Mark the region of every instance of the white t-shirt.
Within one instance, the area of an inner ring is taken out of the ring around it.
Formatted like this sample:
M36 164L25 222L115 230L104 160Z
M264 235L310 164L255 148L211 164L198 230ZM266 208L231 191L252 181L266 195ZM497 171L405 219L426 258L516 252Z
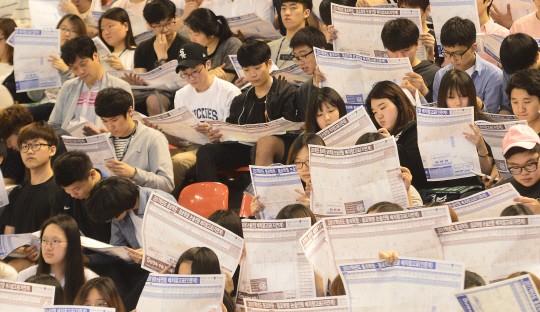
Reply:
M233 98L242 92L233 84L215 77L214 80L209 89L203 92L199 93L190 85L188 85L176 92L174 103L176 109L185 105L191 109L196 117L201 121L214 120L225 121L230 113L230 106Z
M37 274L37 265L34 265L20 272L16 281L23 282L28 278ZM99 275L98 275L89 269L88 268L84 268L84 273L86 281L99 277ZM63 288L65 285L65 280L62 280L60 283ZM50 273L51 276L54 276L54 274Z
M137 241L139 245L139 246L143 246L142 233L143 219L137 216L133 211L134 210L130 210L129 216L131 219L134 225L135 229L135 233Z
M3 262L0 262L0 279L7 280L16 281L18 278L18 274L16 270L17 269L15 269L9 265Z
M83 82L83 87L78 100L77 105L74 116L68 125L68 128L71 128L87 121L93 122L96 118L95 108L94 104L96 97L98 93L101 89L101 80L97 80L94 84L90 89L87 84ZM95 126L101 126L100 124Z
M117 52L111 53L117 56L120 60L122 64L125 68L127 70L133 70L134 68L134 61L135 49L131 50L127 49L122 52Z
M0 63L0 84L2 84L7 77L12 73L14 69L14 65L10 65L9 63Z
M141 1L143 2L137 4L133 4L128 0L118 0L111 5L111 9L117 7L122 8L126 10L130 10L137 16L143 16L143 11L147 1Z
M273 5L272 0L234 0L234 2L230 0L211 0L208 8L212 10L216 15L221 15L227 18L239 16L248 14L252 13L256 13L260 18L274 25L274 9Z

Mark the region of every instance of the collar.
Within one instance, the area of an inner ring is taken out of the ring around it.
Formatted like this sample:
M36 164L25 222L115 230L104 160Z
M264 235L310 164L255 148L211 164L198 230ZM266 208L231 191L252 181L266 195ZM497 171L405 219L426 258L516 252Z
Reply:
M476 58L475 61L474 66L473 64L472 70L473 76L476 72L477 75L481 76L484 70L487 66L487 64L488 62L482 59L478 54L479 53L475 53ZM453 69L454 67L453 63L448 65L452 66L448 69ZM472 79L472 74L471 77Z

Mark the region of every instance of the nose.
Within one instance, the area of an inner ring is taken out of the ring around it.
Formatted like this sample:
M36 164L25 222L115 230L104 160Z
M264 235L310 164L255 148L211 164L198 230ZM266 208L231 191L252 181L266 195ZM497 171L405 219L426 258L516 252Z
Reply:
M325 113L324 116L325 120L327 120L327 121L331 119L330 116L330 114L329 113Z

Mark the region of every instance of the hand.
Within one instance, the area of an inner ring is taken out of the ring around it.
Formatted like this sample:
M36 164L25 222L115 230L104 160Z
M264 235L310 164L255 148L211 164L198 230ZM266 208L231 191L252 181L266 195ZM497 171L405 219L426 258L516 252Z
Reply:
M499 177L499 182L503 180L504 178L500 176L500 175L497 171L497 174L492 174L492 178L490 180L487 175L486 175L482 177L482 182L485 186L485 190L493 188L498 182L495 181L495 178Z
M314 86L315 84L319 85L319 83L326 81L326 79L324 73L320 72L317 66L313 74Z
M158 34L156 35L156 39L154 42L154 50L157 56L157 60L167 59L168 57L167 51L168 49L168 45L166 37L164 34Z
M506 28L510 29L513 23L513 21L510 4L507 4L507 12L506 14L502 14L501 12L495 4L493 4L489 14L497 24L501 25Z
M210 128L207 133L207 136L209 140L213 143L216 143L221 142L222 135L223 134L219 133L219 130L212 130L212 128Z
M191 13L191 12L199 7L196 1L186 1L185 3L183 17L182 15L183 19L181 20L185 20Z
M170 264L159 272L161 273L159 274L167 274L168 272L173 266L174 265Z
M241 77L239 78L234 82L235 86L236 86L240 89L250 82L244 77Z
M483 106L483 102L477 95L476 100L476 102L478 110L480 111L482 110L484 105Z
M515 202L523 204L529 208L535 214L540 214L540 204L536 199L525 197L521 196L523 197L513 199Z
M286 82L288 81L286 79L285 76L278 75L277 77L275 76L271 76L275 79L278 80L282 80Z
M246 39L242 32L239 29L237 34L232 33L234 34L232 35L236 37L243 43L244 43Z
M418 89L422 96L428 95L429 91L429 90L425 84L423 79L421 75L418 74L413 72L405 73L405 77L403 77L404 81L408 81L414 88ZM411 93L414 95L413 91Z
M259 219L260 217L260 211L264 210L265 206L265 205L259 202L258 199L259 197L260 199L260 195L256 195L256 196L252 198L251 204L250 206L251 212L255 217Z
M336 29L335 29L333 25L329 25L327 29L326 38L327 42L329 43L333 43L336 38L337 40L337 33L340 32Z
M473 124L470 124L470 128L472 129L474 133L463 132L464 136L465 135L466 139L475 144L477 150L479 155L484 155L488 152L482 135L477 126Z
M140 264L142 263L143 252L142 248L135 250L128 247L125 247L125 251L126 249L129 253L129 256L135 263Z
M234 290L234 282L230 274L226 273L225 291L230 295Z
M59 56L51 55L50 54L49 62L52 62L52 67L58 70L60 74L61 73L67 71L69 68L65 63Z
M381 134L386 138L390 137L391 136L387 129L383 128L379 128L377 132Z
M368 0L357 0L356 5L356 7L371 7L370 2L369 4Z
M112 159L108 159L107 162L106 166L116 175L130 179L135 177L136 173L136 169L125 163L117 160Z
M107 63L114 69L119 70L126 70L125 68L118 57L117 56L113 54L109 54L107 57L106 62Z
M103 128L98 129L94 126L90 125L83 127L83 134L86 136L90 136L97 135L103 133L107 133L108 131L107 129Z
M310 207L310 198L306 193L306 192L301 190L295 189L295 192L299 193L302 196L297 197L296 200L298 203L308 208Z
M211 127L208 123L204 122L206 123L201 123L196 126L195 125L195 130L199 132L200 133L207 135L207 134L211 128Z
M311 180L307 182L306 185L305 189L305 193L308 198L310 197L313 189L312 185Z
M421 43L425 46L427 54L427 59L431 61L434 61L435 57L435 39L431 34L427 33L423 33L421 34L420 35L420 39Z
M24 253L25 255L29 260L34 262L38 260L39 258L39 252L36 245L30 245L24 247Z
M400 86L400 88L404 88L408 90L412 95L414 97L418 89L414 86L406 79L405 80L405 77Z
M379 251L379 259L382 260L386 260L386 263L390 265L399 259L398 257L398 253L395 251L391 250L386 252Z
M401 173L398 176L398 178L400 178L404 180L405 186L407 191L409 191L411 184L413 178L411 173L409 169L405 167L400 166Z
M140 76L135 73L125 73L123 78L122 79L129 83L131 85L140 85L140 86L144 85L144 81L143 80Z
M59 6L60 10L67 14L72 14L76 15L80 17L80 13L77 8L72 2L68 1L63 1L61 0L59 4Z
M151 123L146 119L148 118L143 118L142 120L145 126L146 125L148 127L152 128L163 133L163 129L158 126Z
M226 65L224 62L221 66L215 68L210 70L209 73L209 74L214 75L214 76L223 80L226 80L226 74L223 69Z

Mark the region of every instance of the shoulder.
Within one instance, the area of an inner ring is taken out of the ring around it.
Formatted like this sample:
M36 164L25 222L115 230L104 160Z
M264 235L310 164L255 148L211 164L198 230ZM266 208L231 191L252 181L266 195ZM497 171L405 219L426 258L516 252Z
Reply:
M163 136L164 137L162 133L159 131L152 128L148 127L140 122L139 121L137 128L136 133L140 133L142 135L139 137L144 137L145 141L148 137L155 139L157 139ZM156 140L152 140L148 142L150 145L157 144Z
M238 95L241 93L240 89L233 84L227 81L221 79L215 78L214 81L215 84L216 82L216 87L219 89L224 90L228 93L232 93L236 95Z
M70 90L75 87L79 85L82 81L80 78L76 77L65 81L62 85L61 90Z
M297 88L291 84L283 80L275 79L274 80L274 84L276 85L275 90L278 94L287 93L291 92L294 93L296 92Z
M18 278L18 272L11 266L3 262L0 262L0 279L7 280L16 281Z
M435 74L435 78L440 80L444 74L453 68L454 67L450 65L452 64L449 64L444 67L439 69Z
M222 45L223 45L224 49L228 50L231 49L235 49L237 50L242 44L242 42L237 38L233 36L224 41Z
M502 70L493 64L485 60L478 55L477 54L477 58L480 63L480 65L485 72L485 73L491 77L496 77L502 79L503 74Z
M113 86L116 87L122 87L127 90L131 91L131 89L129 83L119 78L113 76L107 73L105 73L105 74L107 78L107 85Z
M178 49L179 49L185 44L189 42L188 40L183 37L179 34L177 33L176 37L175 38L173 43L174 45L178 45Z
M272 48L278 46L283 42L285 37L282 37L282 38L274 40L268 43L269 47Z
M152 37L138 44L136 51L143 52L145 52L150 48L154 49L153 48L153 44L156 38L155 36Z

